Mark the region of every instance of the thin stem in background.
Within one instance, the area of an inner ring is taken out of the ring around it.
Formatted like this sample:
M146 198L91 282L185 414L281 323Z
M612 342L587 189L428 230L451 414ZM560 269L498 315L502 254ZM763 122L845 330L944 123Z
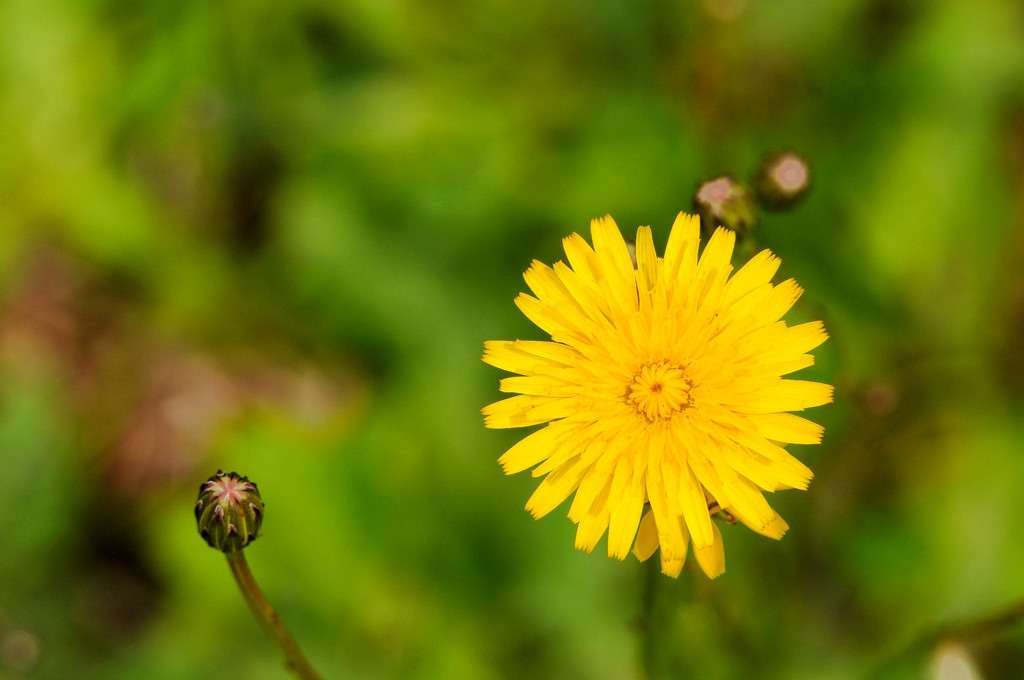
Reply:
M238 550L225 553L232 572L246 601L257 618L282 649L286 658L286 666L304 680L322 680L321 676L314 670L283 623L258 586L247 564L243 551Z
M937 648L939 644L945 641L958 641L968 643L989 637L1020 624L1024 619L1024 600L1020 600L1005 607L973 619L941 625L920 635L900 653L884 662L869 675L870 678L883 678L894 668L898 668L901 664L925 655Z
M640 616L638 627L640 667L642 680L656 680L659 676L658 668L659 652L657 643L659 630L663 627L659 617L659 609L657 605L658 586L661 578L659 557L655 556L643 563L644 571L642 584Z

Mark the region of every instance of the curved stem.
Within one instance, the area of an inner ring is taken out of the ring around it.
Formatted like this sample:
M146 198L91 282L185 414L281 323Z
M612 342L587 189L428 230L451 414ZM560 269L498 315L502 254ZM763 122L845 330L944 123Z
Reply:
M948 625L935 631L930 637L930 641L937 643L941 640L951 638L955 639L972 640L992 635L1014 626L1024 620L1024 600L1020 600L1000 609L978 618L955 624Z
M996 634L1020 624L1024 619L1024 600L1019 600L1005 607L973 619L941 625L920 634L898 654L882 662L868 677L873 678L887 677L888 673L902 663L927 653L946 640L955 640L965 642L973 642Z
M230 568L246 601L257 618L282 649L286 658L286 665L304 680L322 680L321 676L314 670L284 625L279 616L261 591L252 574L242 550L226 552Z

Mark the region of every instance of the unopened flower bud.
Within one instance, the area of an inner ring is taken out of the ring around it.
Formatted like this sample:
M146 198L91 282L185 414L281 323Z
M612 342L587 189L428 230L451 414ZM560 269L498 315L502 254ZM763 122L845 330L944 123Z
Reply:
M749 191L731 177L725 176L702 184L695 193L694 206L700 217L702 228L710 234L717 227L722 226L732 230L740 237L748 235L756 226L758 219L757 207Z
M792 152L783 152L770 155L761 164L754 182L754 187L758 200L768 210L782 210L792 207L807 193L810 185L810 174L807 162L800 156Z
M264 509L256 484L234 472L228 473L219 471L201 485L195 511L199 532L210 546L226 553L241 550L258 536Z

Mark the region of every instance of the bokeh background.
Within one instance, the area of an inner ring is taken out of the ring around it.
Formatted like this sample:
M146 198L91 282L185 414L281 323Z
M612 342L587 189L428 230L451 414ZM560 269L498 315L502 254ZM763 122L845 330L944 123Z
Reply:
M796 209L766 216L755 236L808 291L789 319L824 319L832 337L803 376L836 384L836 403L812 413L828 427L822 447L792 447L818 474L808 491L771 499L793 527L779 544L739 527L724 527L728 572L713 583L693 569L659 583L659 665L670 678L1021 678L1024 626L970 626L1024 598L1024 7L1013 0L892 0L625 2L608 1L272 0L3 0L0 11L0 679L287 678L278 654L248 613L221 557L197 537L191 512L198 484L220 467L257 480L268 507L263 536L246 552L255 574L316 666L327 678L636 679L643 566L577 552L564 508L536 523L522 508L536 480L503 476L495 460L522 432L484 431L478 409L498 397L499 372L478 361L484 339L541 338L511 304L529 260L557 261L561 237L610 212L627 231L649 223L661 248L676 212L689 208L697 183L724 173L748 180L766 152L792 148L811 162L813 190Z

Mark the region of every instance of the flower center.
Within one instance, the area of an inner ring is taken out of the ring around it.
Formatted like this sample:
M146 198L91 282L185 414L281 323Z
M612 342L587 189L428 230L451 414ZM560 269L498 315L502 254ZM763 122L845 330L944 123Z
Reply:
M214 493L214 500L221 503L238 503L242 501L244 495L252 488L252 484L227 476L218 480L209 482Z
M651 422L672 417L692 404L692 384L681 367L661 361L647 364L640 368L627 388L626 401L635 408L638 414Z

